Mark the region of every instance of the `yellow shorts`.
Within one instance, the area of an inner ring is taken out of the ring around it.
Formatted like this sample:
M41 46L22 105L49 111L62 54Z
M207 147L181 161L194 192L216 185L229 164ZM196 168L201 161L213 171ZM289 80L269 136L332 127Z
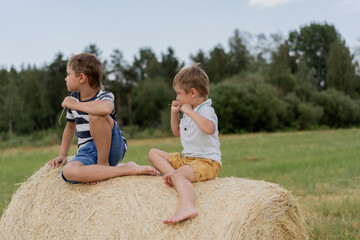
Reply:
M168 160L171 165L176 169L177 169L187 164L191 166L194 170L194 182L203 181L213 179L215 178L220 170L221 166L220 163L210 159L200 158L189 157L185 157L181 154L176 152L174 153L169 153L169 157Z

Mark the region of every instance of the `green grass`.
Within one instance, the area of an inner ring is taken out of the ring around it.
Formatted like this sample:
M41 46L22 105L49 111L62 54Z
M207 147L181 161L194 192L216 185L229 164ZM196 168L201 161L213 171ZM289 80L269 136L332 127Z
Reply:
M298 200L306 218L307 223L311 231L311 239L360 239L360 129L346 129L344 130L330 130L281 133L267 133L221 136L221 145L223 165L218 177L234 176L274 182L291 191ZM49 160L57 155L59 151L59 146L39 148L18 148L0 151L0 214L11 200L11 196L19 186L14 184L24 181ZM181 145L179 139L175 138L165 139L137 140L129 141L129 148L124 161L134 161L141 164L147 164L147 151L154 146L168 152L181 151ZM73 154L76 150L75 146L71 150Z

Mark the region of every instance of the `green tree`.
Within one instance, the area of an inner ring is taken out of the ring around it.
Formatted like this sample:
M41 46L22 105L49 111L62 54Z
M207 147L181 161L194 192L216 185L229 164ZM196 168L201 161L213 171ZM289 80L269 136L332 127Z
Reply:
M355 67L353 63L353 57L350 53L350 50L346 47L344 42L334 42L331 46L326 66L327 68L327 72L326 76L327 82L329 88L334 88L344 92L351 96L353 96L355 92L357 86L356 82Z
M210 82L217 83L221 81L230 76L231 76L231 72L233 68L231 63L231 59L229 54L225 52L224 48L220 45L217 45L214 49L210 51L209 56L206 56L204 52L200 49L196 55L191 55L190 57L194 63L201 63L201 67L205 70L209 78Z
M96 44L89 44L89 46L85 47L83 51L87 53L89 53L94 54L97 58L101 59L102 51L103 50L100 50Z
M123 55L121 51L117 49L115 49L110 57L111 61L110 67L111 69L111 73L114 79L111 82L111 90L114 92L116 101L116 109L117 113L118 123L121 127L124 123L125 118L131 126L132 122L132 91L134 87L137 83L136 75L134 69L124 60ZM126 104L122 104L122 103L126 101ZM125 99L125 101L121 101Z
M5 114L4 107L4 100L6 99L4 96L6 92L6 91L5 87L8 81L8 72L6 68L1 68L0 71L0 112L2 112L2 114L0 114L0 132L4 132L8 131L7 115Z
M314 76L314 69L311 68L307 65L305 60L301 60L298 65L296 75L295 73L296 83L296 87L295 92L297 97L299 97L302 101L306 102L311 100L312 99L314 94L317 94L317 90L316 86L317 80Z
M163 76L163 70L161 64L155 56L154 58L150 59L146 68L146 78L156 78L162 76Z
M230 49L228 54L230 58L231 62L230 72L231 74L235 74L247 69L248 66L250 62L251 57L249 52L243 40L240 35L240 32L237 28L234 32L234 36L232 36L229 40L229 45Z
M51 107L50 103L47 99L47 95L46 91L51 91L51 89L46 89L46 74L44 69L38 69L29 65L26 69L22 68L18 73L16 78L19 83L19 92L21 92L21 98L24 104L22 114L24 118L20 125L18 125L18 131L21 131L23 133L27 133L31 132L35 130L40 130L45 129L52 126L55 120L53 116L54 111Z
M270 60L270 56L269 58L271 52L269 46L269 42L265 34L261 33L256 36L256 42L253 51L253 56L250 55L250 60L251 60L248 67L248 71L251 72L256 73L254 72L259 72L263 73L266 69L267 68L267 64Z
M208 59L205 54L203 50L202 52L201 48L197 53L196 55L190 55L190 59L194 62L192 63L201 63L202 65L206 65L208 63Z
M162 75L167 83L168 82L169 82L168 86L172 87L173 78L183 65L182 63L181 65L175 55L174 51L170 46L167 50L169 51L165 54L162 54L161 69Z
M327 74L326 62L330 49L331 43L341 41L341 37L333 25L330 25L326 23L322 24L316 23L312 23L308 26L301 27L299 32L295 31L290 32L289 37L287 41L289 48L289 54L293 57L295 62L299 62L300 60L304 59L309 67L315 69L315 76L317 80L316 87L320 89L326 89L327 85L326 80L326 72Z
M213 104L219 119L219 130L223 133L238 133L242 131L259 131L263 130L272 131L283 127L284 119L286 116L286 112L287 104L277 97L275 89L270 85L264 82L261 76L255 75L248 75L249 80L243 83L241 80L231 82L227 80L213 86L209 96L213 99Z
M21 127L22 121L20 121L24 118L23 111L23 101L21 98L21 94L19 88L19 84L17 76L17 72L13 67L8 74L6 70L1 70L1 80L0 103L0 108L1 114L0 120L3 130L8 131L9 138L11 138L16 130Z
M153 71L149 71L150 66L153 68L151 68L152 70L156 64L157 66L158 61L155 54L151 49L152 48L143 48L139 50L139 56L135 56L134 58L133 65L132 65L135 72L136 72L138 82L139 81L143 81L148 77L149 73L149 72L154 73ZM153 77L155 76L150 76Z
M323 108L323 114L320 120L320 123L326 125L333 127L338 127L355 126L360 124L360 107L359 102L353 100L347 95L344 92L333 89L329 89L319 93L315 95L313 101L315 103Z
M269 67L268 82L277 87L278 91L279 91L280 95L285 95L290 92L292 92L295 88L295 83L296 81L294 76L291 72L291 61L290 57L288 53L288 48L286 44L284 44L279 46L279 47L276 53L275 50L272 54L272 61Z
M323 108L312 103L306 101L302 101L293 93L289 93L283 100L288 104L286 113L287 115L285 121L285 125L293 128L302 130L305 129L309 129L319 124L319 121L323 114Z
M56 54L55 58L51 64L45 67L45 72L46 76L45 81L45 87L46 91L44 91L44 97L48 103L49 109L48 108L50 118L52 122L51 126L53 127L57 122L56 116L62 109L61 104L65 96L69 95L65 82L67 61L61 52Z
M139 83L138 87L134 91L134 123L142 127L156 127L160 126L162 117L161 114L162 110L169 107L168 105L173 97L173 91L169 89L163 78L151 79L149 78L144 81Z
M223 80L229 76L230 76L231 68L231 59L229 55L225 52L224 48L220 45L218 45L211 51L210 52L210 56L208 61L204 64L204 68L208 75L211 83L217 83Z

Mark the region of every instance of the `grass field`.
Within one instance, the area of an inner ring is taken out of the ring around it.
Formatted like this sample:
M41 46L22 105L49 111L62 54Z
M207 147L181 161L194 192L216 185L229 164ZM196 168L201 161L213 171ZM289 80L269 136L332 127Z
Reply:
M267 133L221 136L221 145L223 164L219 177L234 176L268 181L280 184L284 188L291 191L298 200L306 218L307 223L311 231L311 239L360 239L360 129L348 129L344 130L328 130L303 132ZM18 188L18 184L24 181L49 160L57 155L59 151L59 146L38 148L17 148L0 151L0 211L1 215L9 202L14 191ZM180 140L176 138L166 139L135 140L129 141L129 148L124 161L134 161L141 164L147 164L147 153L150 148L155 147L170 152L181 150ZM70 151L73 155L77 151L74 145Z

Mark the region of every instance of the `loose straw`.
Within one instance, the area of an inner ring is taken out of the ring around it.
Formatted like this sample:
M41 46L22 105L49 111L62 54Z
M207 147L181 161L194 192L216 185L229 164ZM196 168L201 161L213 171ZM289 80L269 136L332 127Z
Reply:
M64 107L58 120L59 124L60 126L61 124L61 119L65 109L65 107Z

